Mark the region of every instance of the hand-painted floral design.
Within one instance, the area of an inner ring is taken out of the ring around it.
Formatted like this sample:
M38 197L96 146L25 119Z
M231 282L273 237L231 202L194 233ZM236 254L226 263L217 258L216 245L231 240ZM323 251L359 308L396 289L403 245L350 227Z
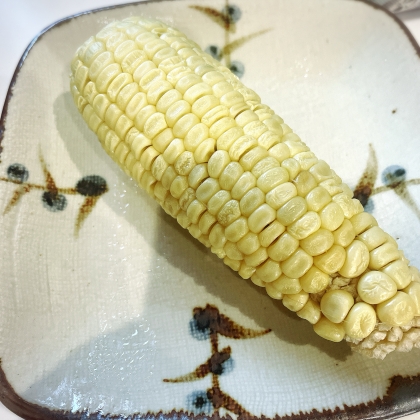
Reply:
M401 165L392 165L385 168L381 174L381 179L384 185L375 187L378 175L378 162L375 150L371 144L369 146L369 155L366 167L364 172L359 180L354 192L354 197L360 200L366 211L373 211L373 203L371 199L373 195L392 190L414 213L420 221L420 210L407 187L414 185L420 185L420 178L407 180L406 171Z
M208 375L212 375L212 387L205 391L196 391L188 395L187 400L187 405L188 409L197 414L209 414L213 409L218 416L218 410L223 408L237 415L245 416L250 415L241 405L226 393L220 389L218 376L231 372L234 368L233 360L231 356L232 350L230 346L220 349L218 347L219 334L227 338L238 339L254 338L270 333L270 329L259 331L245 328L236 323L226 316L220 313L218 309L214 306L207 304L204 308L196 307L193 311L193 317L189 325L192 337L199 340L203 340L210 339L211 349L211 356L204 363L199 366L192 372L173 379L164 379L164 382L172 382L172 383L193 381L201 379Z
M22 163L14 163L8 166L6 173L6 177L0 177L0 181L12 183L16 185L13 195L3 212L3 216L10 212L18 203L25 194L33 190L42 190L41 201L44 208L52 212L60 212L66 209L67 203L66 195L74 195L79 194L85 197L77 216L75 224L75 236L78 236L81 227L86 218L91 212L100 196L101 196L109 190L105 179L97 175L89 175L84 177L79 180L74 188L62 188L58 187L41 154L40 153L39 160L44 174L45 184L38 184L27 182L29 178L29 171Z
M250 40L271 30L269 29L264 29L242 37L232 41L230 35L236 32L236 25L242 16L242 11L237 5L230 5L227 1L225 6L222 10L218 10L211 7L207 7L199 5L194 5L190 7L206 15L217 24L224 29L225 35L225 41L223 46L221 47L211 44L204 50L216 59L220 61L224 59L226 67L228 67L236 76L241 77L244 75L245 67L241 61L231 60L231 54L237 49Z

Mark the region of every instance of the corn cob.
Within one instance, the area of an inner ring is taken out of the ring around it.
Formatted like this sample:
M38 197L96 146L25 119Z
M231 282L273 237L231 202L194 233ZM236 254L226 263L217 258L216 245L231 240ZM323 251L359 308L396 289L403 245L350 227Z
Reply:
M83 44L78 50L71 64L71 91L78 109L109 155L156 200L182 226L241 276L264 288L270 297L281 300L286 307L311 323L315 332L325 339L337 342L346 339L353 349L380 359L393 350L408 351L414 346L420 347L420 280L419 271L410 265L393 238L381 229L372 215L363 211L363 207L329 165L315 156L301 139L267 106L262 104L258 95L243 85L237 77L180 32L160 22L131 16L120 22L113 22Z

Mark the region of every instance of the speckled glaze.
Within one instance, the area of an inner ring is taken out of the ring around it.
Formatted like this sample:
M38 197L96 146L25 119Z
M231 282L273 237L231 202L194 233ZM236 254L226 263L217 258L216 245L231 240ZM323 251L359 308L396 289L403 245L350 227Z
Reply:
M419 48L398 22L382 9L363 2L324 0L265 0L264 4L243 0L234 4L224 2L166 1L135 4L80 15L53 26L32 44L20 66L2 116L0 179L0 230L3 246L0 255L0 401L26 419L108 419L233 417L238 418L394 418L420 410L417 396L420 385L419 348L405 354L392 354L381 362L352 353L345 343L334 344L317 337L309 326L249 282L233 273L177 225L110 160L78 114L68 90L69 61L80 44L112 20L140 14L162 20L178 28L225 63L269 104L361 197L385 229L393 235L414 265L420 266L418 239L420 231L419 146L420 70ZM227 31L223 16L232 22Z

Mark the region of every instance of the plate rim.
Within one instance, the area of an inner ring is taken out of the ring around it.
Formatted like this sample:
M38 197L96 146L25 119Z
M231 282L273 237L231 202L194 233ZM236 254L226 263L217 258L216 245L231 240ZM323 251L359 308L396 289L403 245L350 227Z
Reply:
M276 415L275 420L300 420L309 418L319 420L326 420L335 417L345 420L358 420L377 417L379 413L384 420L394 419L420 412L420 406L400 411L393 410L391 405L387 407L387 404L392 404L392 392L398 389L398 384L409 384L414 379L420 388L420 375L406 377L395 375L389 378L389 384L383 397L364 403L352 406L343 405L345 408L325 409L321 411L314 409L309 412L300 412L282 416ZM8 380L2 366L2 361L0 356L0 402L13 413L27 420L84 420L87 414L93 419L98 419L120 420L122 415L118 414L102 413L97 412L91 413L84 411L72 412L64 410L54 410L28 401L18 395ZM48 32L79 17L105 11L143 4L164 2L166 1L175 2L184 0L141 0L95 8L76 13L57 20L47 26L35 35L23 52L15 68L7 90L0 118L0 162L3 149L2 143L5 135L9 104L13 96L13 90L15 86L21 69L35 44ZM210 415L189 413L183 410L169 412L161 412L133 413L123 417L131 420L143 418L167 420L173 420L180 417L184 420L191 419L203 420L214 419L232 419L229 415L221 416L217 413ZM420 45L404 23L398 16L379 4L366 0L346 0L344 1L361 3L366 6L384 13L400 27L414 49L418 58L420 59ZM264 418L270 420L267 416L240 416L239 419L247 420ZM372 416L367 416L370 404L379 404Z

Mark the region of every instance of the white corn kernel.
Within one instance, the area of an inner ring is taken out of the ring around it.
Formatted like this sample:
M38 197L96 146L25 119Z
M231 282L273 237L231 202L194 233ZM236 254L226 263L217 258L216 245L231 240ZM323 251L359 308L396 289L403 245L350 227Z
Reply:
M217 215L222 208L231 198L231 196L229 192L224 190L220 190L211 197L207 204L207 208L209 212L210 213L215 216L217 216Z
M278 261L284 261L290 256L298 249L299 245L299 241L287 232L285 232L270 246L268 248L268 254L273 260Z
M346 252L345 252L344 248L338 245L333 245L328 251L323 254L314 257L314 263L319 269L323 271L327 274L332 274L336 273L341 269L344 264L346 256Z
M297 220L306 213L307 209L307 205L305 200L301 197L297 196L291 199L280 208L277 212L277 218L279 222L286 226L290 225Z
M256 267L262 264L266 261L268 257L267 253L266 248L260 247L255 251L251 254L247 255L244 256L244 260L247 265Z
M220 188L219 183L214 179L212 178L208 178L202 182L197 188L196 193L197 198L203 203L206 204L214 194L220 190Z
M281 276L281 271L280 264L268 258L263 264L257 267L256 272L256 273L260 279L267 283L272 282Z
M242 253L246 255L250 255L256 251L260 248L260 245L258 237L255 233L251 232L247 232L237 243L238 248Z
M227 257L228 257L233 260L240 261L242 261L244 256L243 255L239 250L236 245L236 244L229 241L227 241L224 247L224 251L226 252Z
M359 235L358 234L358 239L365 243L369 251L373 250L386 242L387 238L386 234L379 226L374 226L369 229Z
M300 293L292 294L284 294L283 297L282 301L284 306L290 310L294 312L297 312L301 310L305 305L308 302L309 296L306 292L302 291L298 292Z
M272 282L272 287L273 287L280 292L284 294L295 294L301 292L302 288L298 278L291 278L283 274L276 279Z
M343 276L343 277L352 278L358 277L360 275L366 270L369 264L369 253L368 249L364 243L355 239L345 250L346 252L346 259L344 264L339 271L339 274Z
M416 316L420 316L420 283L416 282L410 282L412 283L403 290L407 295L411 297L414 303L415 309L414 315Z
M316 324L320 319L321 315L319 304L311 299L309 299L303 307L303 308L296 313L299 317L306 320L312 324Z
M278 290L274 287L273 288L273 283L266 283L262 282L265 287L266 293L273 299L280 300L283 298L283 294ZM256 283L253 280L254 284ZM252 276L251 279L252 281Z
M211 177L215 178L219 178L222 172L225 168L230 162L229 154L225 151L221 150L216 150L218 151L214 152L208 162L208 172Z
M225 232L226 237L228 240L236 243L237 242L246 235L249 231L247 220L245 217L239 217L239 218L226 227ZM259 241L258 244L259 246Z
M380 269L391 262L399 259L400 255L397 248L392 244L387 242L370 252L370 257L369 266L372 270L376 270Z
M265 195L258 187L253 188L244 195L240 201L240 207L241 211L244 216L249 217L257 208L263 204L265 200Z
M188 181L190 186L194 189L196 189L209 177L206 164L197 164L191 171L188 176ZM209 199L211 196L210 194Z
M297 189L297 193L302 197L304 197L317 186L317 182L316 180L311 173L305 170L301 171L293 181Z
M296 196L297 196L297 192L296 188L294 184L290 182L285 182L285 183L277 186L272 189L266 195L266 201L273 209L277 210L291 199Z
M342 208L336 203L332 202L327 205L320 211L321 225L324 228L331 231L335 230L341 226L344 220L344 214Z
M326 229L320 228L315 232L311 234L307 237L301 240L300 245L308 254L312 256L316 256L322 254L330 249L334 243L334 239L333 235L330 231Z
M248 224L251 231L255 233L259 233L276 218L276 214L275 210L271 208L267 203L262 204L256 209L251 214L248 219Z
M281 262L281 268L283 273L289 277L294 278L300 278L309 270L313 263L313 258L299 247L293 254L284 261Z
M313 326L314 330L317 334L323 338L334 342L338 342L342 341L345 335L345 332L343 324L336 324L332 322L325 317L321 316L320 320Z
M341 323L345 319L347 315L354 303L354 299L350 293L344 290L330 290L324 294L321 300L320 305L321 312L331 321L335 323Z
M257 185L263 192L267 193L277 186L283 184L289 180L288 172L283 168L277 167L269 170L265 172L259 177L257 181Z
M389 276L396 284L398 290L403 289L409 285L411 279L410 270L406 263L399 259L382 268L381 271Z
M327 190L321 186L317 186L308 193L305 198L307 202L308 210L319 212L321 210L329 203L331 202L331 197Z
M377 226L377 222L371 214L364 212L360 213L355 215L356 216L351 217L350 221L352 224L356 234L357 235L361 234L367 230L374 226Z
M316 212L309 211L292 224L288 226L287 230L298 240L302 240L313 234L318 231L321 225L321 220L319 216Z
M292 158L284 159L281 163L281 167L282 167L288 171L290 179L294 179L299 173L301 169L301 167L298 161Z
M285 227L280 223L276 220L274 220L259 233L259 239L262 247L268 247L285 231Z
M414 316L416 311L415 304L412 298L407 294L403 292L398 291L393 297L379 304L376 309L377 314L379 319L383 322L389 325L394 326L402 326L408 324L412 320Z
M223 206L216 217L221 225L226 227L228 226L242 216L241 215L239 204L238 201L234 200L230 200L225 204Z
M304 291L315 294L324 291L330 283L331 279L330 276L321 270L314 266L312 266L300 279L300 283Z
M231 190L232 198L239 200L241 200L246 193L256 186L256 179L254 175L250 172L244 172L239 178Z
M397 291L397 287L394 281L387 275L379 271L369 271L360 278L357 285L357 290L360 297L366 302L372 304L377 304L382 302L394 296Z
M346 247L350 245L354 239L356 235L352 223L347 219L345 219L339 228L333 231L334 243L343 247Z
M365 338L371 334L374 329L377 320L376 313L373 307L363 302L358 302L351 308L346 318L343 323L344 328L346 335L353 339L360 340Z

